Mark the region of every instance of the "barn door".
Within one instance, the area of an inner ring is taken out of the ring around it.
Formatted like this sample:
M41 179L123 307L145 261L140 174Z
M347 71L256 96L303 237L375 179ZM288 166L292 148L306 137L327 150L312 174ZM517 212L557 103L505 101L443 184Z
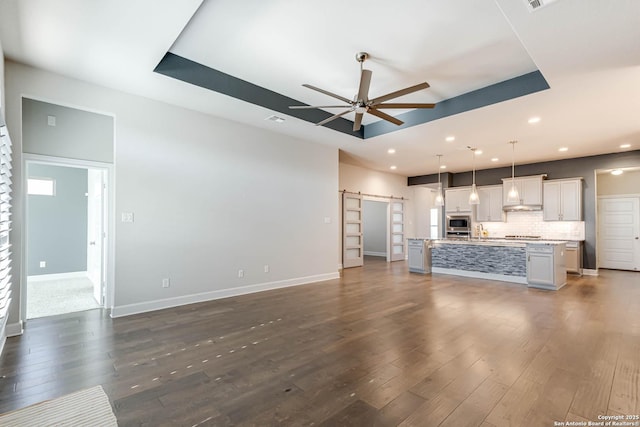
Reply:
M363 265L363 243L362 238L363 234L362 229L362 195L344 192L343 193L343 268L359 267Z
M390 257L391 261L396 261L405 260L404 229L404 200L396 200L392 199L390 203Z

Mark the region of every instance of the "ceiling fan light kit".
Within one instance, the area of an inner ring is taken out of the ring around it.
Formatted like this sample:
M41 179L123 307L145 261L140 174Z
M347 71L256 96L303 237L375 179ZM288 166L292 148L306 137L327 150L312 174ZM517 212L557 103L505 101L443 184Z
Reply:
M429 83L425 82L393 92L387 94L373 99L368 98L371 81L372 71L363 68L364 61L369 58L369 54L365 52L358 52L355 56L356 61L360 63L361 70L358 91L353 100L347 98L309 84L303 84L303 86L342 101L344 105L335 105L313 106L306 105L298 106L289 106L290 109L346 108L342 112L335 114L316 124L316 126L320 126L330 122L350 112L354 112L355 116L353 128L354 132L360 130L364 114L368 113L387 121L397 125L401 125L405 122L379 110L384 109L401 109L434 108L436 104L430 103L384 103L389 100L421 90L429 87Z

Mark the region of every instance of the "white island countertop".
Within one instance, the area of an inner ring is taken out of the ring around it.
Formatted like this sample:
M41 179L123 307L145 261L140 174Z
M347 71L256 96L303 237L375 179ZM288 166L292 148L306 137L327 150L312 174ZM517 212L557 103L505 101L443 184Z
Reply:
M554 245L565 244L567 241L545 240L523 240L501 239L481 239L473 238L468 240L462 239L446 239L436 240L432 243L439 244L451 244L474 245L494 246L517 247L525 247L529 244L546 245Z

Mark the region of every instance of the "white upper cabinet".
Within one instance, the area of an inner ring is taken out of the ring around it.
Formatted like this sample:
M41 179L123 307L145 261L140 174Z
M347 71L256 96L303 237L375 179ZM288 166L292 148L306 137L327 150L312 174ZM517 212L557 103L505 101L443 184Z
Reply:
M520 199L518 203L508 201L508 194L511 188L513 179L509 178L503 178L503 206L530 205L542 205L542 197L543 187L542 189L543 178L547 175L535 175L537 176L515 177L515 184L519 194Z
M455 213L460 212L469 213L473 210L469 202L469 198L471 191L471 187L460 187L458 188L446 189L445 194L445 211L448 213Z
M497 185L493 186L482 186L477 188L480 201L477 210L476 220L479 222L500 222L504 221L503 200L503 190L501 185Z
M582 178L576 178L575 179L557 180L548 181L544 183L543 218L546 221L582 221Z

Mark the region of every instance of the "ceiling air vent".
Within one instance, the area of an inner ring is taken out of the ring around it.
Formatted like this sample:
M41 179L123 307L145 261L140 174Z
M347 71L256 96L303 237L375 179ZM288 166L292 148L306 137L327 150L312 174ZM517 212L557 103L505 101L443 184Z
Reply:
M283 118L278 116L272 115L268 117L264 120L271 121L278 123L282 123L286 120Z
M532 12L550 4L556 1L557 0L525 0L528 6L530 12Z

